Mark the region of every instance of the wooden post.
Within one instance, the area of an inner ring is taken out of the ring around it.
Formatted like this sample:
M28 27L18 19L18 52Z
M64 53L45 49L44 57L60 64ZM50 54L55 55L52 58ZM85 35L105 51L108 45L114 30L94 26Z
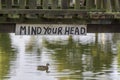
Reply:
M95 9L95 0L90 0L90 5L92 9Z
M42 2L44 1L40 0L36 0L36 5L40 7L37 7L41 9L42 7Z
M87 9L91 9L95 7L95 0L86 0L86 7Z
M43 1L44 0L40 0L40 5L42 8Z
M119 0L115 0L115 10L118 11L120 10L120 7Z
M43 0L43 4L42 5L43 9L48 9L48 0Z
M111 0L111 3L112 11L115 11L115 0Z
M80 9L80 0L75 0L75 9Z
M58 5L58 0L52 0L52 9L57 9Z
M21 9L25 9L26 4L26 0L19 0L19 8ZM20 22L24 22L25 16L24 14L19 14L19 18Z
M111 0L105 0L107 1L106 4L106 8L108 12L111 12L112 10Z
M8 9L12 8L12 0L6 0L6 8Z
M18 0L11 0L14 2L11 4L15 5L18 5Z
M108 0L102 0L103 4L102 2L102 8L105 9L108 7L106 5L107 1Z
M0 1L0 9L2 9L2 5L1 0Z
M81 4L79 5L83 7L84 6L85 8L86 0L80 0L80 2Z
M102 5L101 0L96 0L96 7L97 9L101 9L101 3Z
M26 0L20 0L19 3L19 7L22 9L24 9L26 4L25 3Z
M89 0L86 0L86 9L90 9L89 4Z
M37 5L36 0L29 0L29 8L32 9L36 9L36 3Z
M70 0L62 0L61 4L62 2L62 9L68 9L70 5Z
M104 2L105 1L101 0L101 9L104 9Z
M40 5L42 8L43 1L44 0L40 0Z

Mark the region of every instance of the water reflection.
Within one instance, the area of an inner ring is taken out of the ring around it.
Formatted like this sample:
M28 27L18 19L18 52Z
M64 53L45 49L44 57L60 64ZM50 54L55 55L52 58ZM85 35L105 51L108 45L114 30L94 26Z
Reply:
M95 42L94 42L87 44L83 44L79 42L81 41L74 41L71 36L68 39L65 44L61 42L66 42L64 41L59 42L61 41L51 42L48 40L44 40L44 44L46 44L45 48L46 47L48 49L54 50L55 53L52 56L56 58L57 63L61 63L61 65L58 65L57 68L58 72L60 72L66 70L66 69L70 71L72 70L72 74L71 72L70 75L78 75L80 76L75 78L81 78L83 76L88 77L86 76L90 76L94 77L93 73L97 73L102 71L102 70L111 68L112 61L113 57L110 47L111 47L109 40L107 40L107 41L103 46L102 44L98 42L98 34L96 34L95 37ZM104 50L103 48L104 45Z
M14 53L15 49L14 51L11 44L11 40L9 34L0 34L0 80L4 80L4 78L9 78L8 75L10 71L10 66L15 65L10 62L10 61L14 61L16 57L15 58L16 55Z
M120 34L115 34L105 33L107 34L102 33L100 34L96 33L94 34L89 34L86 36L16 36L13 34L0 34L0 60L1 58L0 63L2 66L0 66L0 76L1 80L12 80L27 80L25 79L34 80L119 80L120 78L120 50ZM42 65L46 65L46 63L50 63L49 69L50 73L46 73L46 71L41 71L37 70L37 66ZM7 66L7 67L4 66L8 65ZM2 71L3 69L4 73Z

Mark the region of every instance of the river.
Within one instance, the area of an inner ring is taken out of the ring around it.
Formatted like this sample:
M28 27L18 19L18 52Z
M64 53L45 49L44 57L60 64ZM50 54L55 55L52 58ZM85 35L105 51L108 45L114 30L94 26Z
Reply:
M118 33L91 33L84 36L31 36L20 36L16 35L13 33L0 33L0 80L120 80L120 34ZM46 65L46 63L49 63L49 73L45 71L37 70L38 65Z

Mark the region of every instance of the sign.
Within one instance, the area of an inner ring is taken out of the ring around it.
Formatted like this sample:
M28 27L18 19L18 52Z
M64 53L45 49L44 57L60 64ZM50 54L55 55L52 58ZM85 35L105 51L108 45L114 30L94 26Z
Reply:
M87 31L87 29L86 25L78 25L64 24L16 24L15 34L18 35L86 35Z

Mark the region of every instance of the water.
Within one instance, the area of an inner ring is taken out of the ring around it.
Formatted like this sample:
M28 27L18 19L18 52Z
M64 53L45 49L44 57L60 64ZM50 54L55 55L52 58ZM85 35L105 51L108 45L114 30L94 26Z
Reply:
M120 80L120 34L107 33L95 34L87 34L87 36L17 36L13 33L9 33L11 34L0 34L0 80ZM43 71L37 70L37 66L42 65L46 65L46 63L50 63L49 69L50 73L46 73L46 71Z

